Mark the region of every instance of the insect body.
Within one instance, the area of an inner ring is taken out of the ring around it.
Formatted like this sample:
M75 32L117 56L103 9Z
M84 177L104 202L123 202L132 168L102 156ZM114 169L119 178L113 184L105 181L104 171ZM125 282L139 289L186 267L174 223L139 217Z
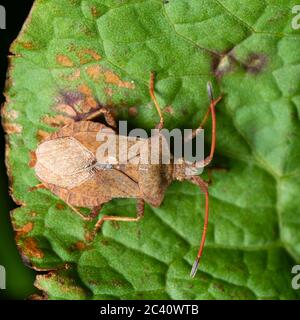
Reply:
M136 163L120 164L117 159L115 164L102 164L97 161L97 151L103 142L97 140L97 133L104 131L110 131L118 140L122 139L115 131L101 123L89 121L103 112L107 122L114 128L115 122L111 114L104 108L98 108L84 116L80 116L80 121L74 121L47 137L38 147L36 151L36 158L35 171L38 178L42 183L41 187L46 188L66 202L70 207L84 219L93 219L99 214L102 205L114 198L137 198L137 217L104 216L99 219L95 226L95 234L106 220L120 221L137 221L143 217L145 202L155 207L161 206L166 189L173 180L187 180L199 186L206 198L206 202L204 228L199 251L191 272L191 277L195 276L204 245L208 221L208 211L209 213L207 183L198 176L186 175L187 169L192 170L200 166L206 166L212 160L215 147L216 126L215 109L216 104L221 98L213 99L211 87L209 85L210 106L200 127L193 131L192 139L196 134L198 129L202 128L210 113L212 117L212 141L210 155L202 161L191 163L183 161L178 164L172 158L170 164L164 164L160 162L156 164L146 164ZM160 117L160 121L156 127L159 131L164 127L163 117L154 93L154 75L151 73L150 88L150 94ZM83 216L76 207L87 207L92 209L89 217ZM121 137L127 139L128 146L133 143L132 139Z

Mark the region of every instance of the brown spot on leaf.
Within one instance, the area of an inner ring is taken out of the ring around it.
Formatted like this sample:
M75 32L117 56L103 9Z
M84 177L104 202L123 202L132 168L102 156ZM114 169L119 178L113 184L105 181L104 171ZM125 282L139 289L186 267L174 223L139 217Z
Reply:
M15 228L16 234L16 241L17 241L22 237L28 233L33 229L33 224L34 223L30 222L26 224L20 228Z
M94 66L89 66L86 70L87 74L95 81L99 80L101 76L104 76L104 79L106 83L116 85L121 88L134 89L136 85L132 82L124 81L122 81L118 75L109 70L105 70L99 65L92 65Z
M96 81L97 79L98 81L102 73L102 70L100 66L98 65L92 65L94 66L90 66L86 69L87 73L91 78L92 79Z
M57 63L65 67L73 67L74 65L73 61L68 57L64 55L58 55L56 58Z
M138 115L138 111L136 107L130 107L128 111L130 117L136 117Z
M165 112L173 115L174 113L173 107L171 106L167 106L166 109L165 107L163 111Z
M92 95L92 89L90 88L85 84L81 84L80 86L79 84L78 91L86 95Z
M86 98L84 103L83 106L82 111L85 112L89 112L92 108L96 108L98 104L97 103L97 102L94 97L90 96Z
M92 6L91 9L91 13L94 18L97 18L101 16L101 14L98 10L96 6Z
M78 91L86 96L81 107L81 111L85 112L89 112L92 108L96 108L98 104L97 103L97 102L93 96L92 93L93 95L92 89L85 84L81 84L78 88Z
M214 285L213 283L213 288L220 292L224 292L225 291L223 286L220 284L215 283Z
M39 142L44 140L45 139L49 136L49 132L44 131L42 130L38 130L36 136L36 137Z
M59 210L63 210L67 207L65 205L61 203L57 203L55 207Z
M75 246L77 250L81 251L85 249L86 248L86 244L82 241L77 241L79 242L76 242Z
M41 259L44 257L44 253L38 248L38 244L36 240L36 239L29 237L31 238L26 238L24 241L24 252L26 256L28 256L36 258Z
M247 72L253 74L257 74L261 72L266 65L267 63L267 58L266 56L262 54L253 53L251 54L250 54L246 61L245 66Z
M35 186L30 188L29 189L30 192L35 191L41 189L47 189L47 187L43 184L39 184Z
M43 118L43 122L53 127L62 127L64 125L69 124L74 121L70 118L66 117L62 115L58 115L54 116L46 116Z
M7 134L21 133L22 131L22 126L17 124L13 123L4 122L3 127L4 125L4 130L5 130Z
M93 232L89 231L88 230L85 234L85 236L84 236L86 241L89 242L93 240L94 236Z
M30 151L29 154L29 161L28 165L31 169L32 168L35 166L37 160L36 155L37 154L33 151Z
M135 86L133 82L122 81L119 77L119 76L114 73L111 71L106 71L104 72L105 80L106 82L112 84L116 85L122 88L133 89L135 88Z
M80 64L86 64L94 61L98 61L101 60L102 57L95 51L91 49L84 49L80 51L77 54L79 58L80 62Z
M22 44L23 48L31 50L35 47L34 46L32 42L23 42Z

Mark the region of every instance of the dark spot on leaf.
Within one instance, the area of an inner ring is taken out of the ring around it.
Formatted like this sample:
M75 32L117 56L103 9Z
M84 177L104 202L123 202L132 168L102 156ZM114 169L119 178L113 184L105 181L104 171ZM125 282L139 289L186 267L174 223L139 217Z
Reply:
M216 284L218 283L214 284L213 285L213 286L217 291L224 292L224 287L220 284Z
M75 248L80 251L81 251L85 249L86 248L86 244L82 241L78 241L77 243L76 241Z
M29 188L30 193L31 192L41 189L47 189L47 187L46 186L42 184L39 184L33 187Z
M217 79L220 80L223 76L223 75L232 71L233 71L236 61L233 55L234 54L229 51L218 55L213 55L212 65L212 69Z
M65 205L61 203L57 203L55 207L57 207L55 208L59 210L63 210L67 207Z
M174 110L172 106L167 106L166 109L165 107L163 111L172 115L174 114Z
M88 242L93 240L94 236L93 232L92 231L88 231L84 234L86 235L84 236L86 241Z
M263 54L251 53L253 54L250 54L246 61L245 66L247 72L253 74L257 74L261 72L266 65L267 63L267 57Z
M109 241L105 239L101 239L101 244L105 245L103 246L108 246L109 245Z
M61 92L59 100L63 103L67 105L69 105L73 106L77 104L84 99L84 98L83 94L79 92L74 92L68 91L66 92Z
M136 117L138 115L138 111L136 107L130 107L128 111L129 116L132 117Z
M183 116L185 116L189 115L189 113L187 109L185 108L184 108L181 110L180 111Z

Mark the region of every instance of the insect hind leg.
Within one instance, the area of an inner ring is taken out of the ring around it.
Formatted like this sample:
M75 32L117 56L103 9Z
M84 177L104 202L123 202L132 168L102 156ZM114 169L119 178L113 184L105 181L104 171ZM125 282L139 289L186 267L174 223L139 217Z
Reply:
M145 202L143 199L137 199L136 207L137 211L137 216L135 217L131 217L125 216L127 217L119 216L112 216L104 215L96 224L94 228L94 235L96 235L96 234L102 226L105 221L117 221L136 222L138 221L144 216Z

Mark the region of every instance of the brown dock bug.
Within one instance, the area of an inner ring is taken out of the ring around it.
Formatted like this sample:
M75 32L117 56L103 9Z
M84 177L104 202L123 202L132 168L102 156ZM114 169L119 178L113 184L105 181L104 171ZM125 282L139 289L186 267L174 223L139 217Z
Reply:
M96 154L101 142L97 141L97 135L99 131L110 130L117 138L121 139L115 131L101 123L90 121L102 113L110 127L116 128L116 123L111 113L105 108L100 106L85 114L78 114L75 120L49 136L40 143L36 151L36 157L35 172L38 178L43 183L39 187L46 188L63 200L77 213L86 220L95 218L99 213L103 204L114 198L137 198L137 217L107 216L101 217L95 225L94 233L98 231L104 221L137 221L143 217L145 202L155 207L160 206L164 198L165 190L173 180L187 180L198 186L205 195L206 200L204 225L200 247L190 275L195 276L203 249L207 232L209 209L209 198L207 182L195 175L186 175L187 169L191 170L208 165L211 161L214 155L216 136L216 124L215 107L221 98L214 99L211 86L209 83L208 90L210 105L204 119L197 130L193 130L191 140L197 135L199 129L203 127L210 114L212 118L212 141L209 155L204 160L192 163L183 160L179 165L173 162L169 164L128 164L122 165L118 163L111 165L105 165L98 163ZM154 74L151 72L150 85L150 95L160 117L160 121L156 127L160 131L164 125L163 115L154 93ZM85 207L93 209L88 217L83 215L76 207Z

